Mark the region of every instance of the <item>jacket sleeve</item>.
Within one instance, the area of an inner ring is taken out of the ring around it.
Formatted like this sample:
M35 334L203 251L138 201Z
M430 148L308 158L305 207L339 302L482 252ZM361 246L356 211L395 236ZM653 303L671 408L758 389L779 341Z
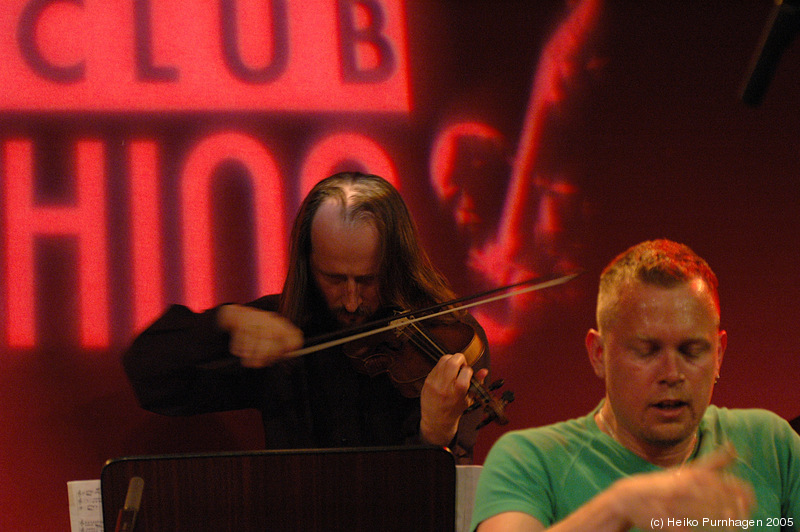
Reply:
M243 368L228 349L229 335L217 326L217 308L198 313L180 305L174 305L136 338L122 356L123 366L139 402L144 409L165 415L186 415L256 407L253 391L262 371Z

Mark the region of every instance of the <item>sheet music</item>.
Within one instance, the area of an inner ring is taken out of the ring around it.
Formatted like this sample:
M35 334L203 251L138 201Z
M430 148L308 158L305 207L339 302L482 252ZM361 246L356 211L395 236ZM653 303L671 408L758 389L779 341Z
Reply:
M100 479L97 480L73 481L67 482L69 505L71 532L104 532L102 509Z

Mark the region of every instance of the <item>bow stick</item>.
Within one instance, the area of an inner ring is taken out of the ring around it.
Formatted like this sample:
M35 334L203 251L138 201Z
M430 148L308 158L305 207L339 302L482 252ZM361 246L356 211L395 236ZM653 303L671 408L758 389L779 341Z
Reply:
M353 328L318 337L310 340L311 345L289 352L289 355L300 356L312 353L405 326L421 321L456 312L484 304L508 298L517 295L548 288L563 284L573 279L583 272L574 273L543 281L539 278L531 279L493 289L477 294L456 299L419 310L408 311L395 315L388 319L379 320ZM451 305L458 305L442 310L437 310ZM333 336L338 338L325 341L325 339ZM509 291L502 294L497 294L504 291ZM387 325L380 325L389 322Z

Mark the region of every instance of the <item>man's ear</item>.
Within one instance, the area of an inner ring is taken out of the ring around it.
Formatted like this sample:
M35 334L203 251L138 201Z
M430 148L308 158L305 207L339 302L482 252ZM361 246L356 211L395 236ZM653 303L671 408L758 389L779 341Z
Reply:
M602 379L605 379L605 368L604 345L603 339L600 333L594 329L590 329L587 333L585 340L585 344L590 362L597 376Z
M725 330L720 330L718 334L718 348L716 365L716 378L719 378L723 358L727 345L727 334Z

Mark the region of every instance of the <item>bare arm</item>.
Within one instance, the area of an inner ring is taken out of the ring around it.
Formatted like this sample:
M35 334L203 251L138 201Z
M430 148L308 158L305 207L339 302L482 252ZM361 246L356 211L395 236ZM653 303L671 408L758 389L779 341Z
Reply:
M499 532L503 531L524 532L537 532L545 529L544 525L532 516L522 512L505 512L494 516L481 523L476 530L479 532Z

